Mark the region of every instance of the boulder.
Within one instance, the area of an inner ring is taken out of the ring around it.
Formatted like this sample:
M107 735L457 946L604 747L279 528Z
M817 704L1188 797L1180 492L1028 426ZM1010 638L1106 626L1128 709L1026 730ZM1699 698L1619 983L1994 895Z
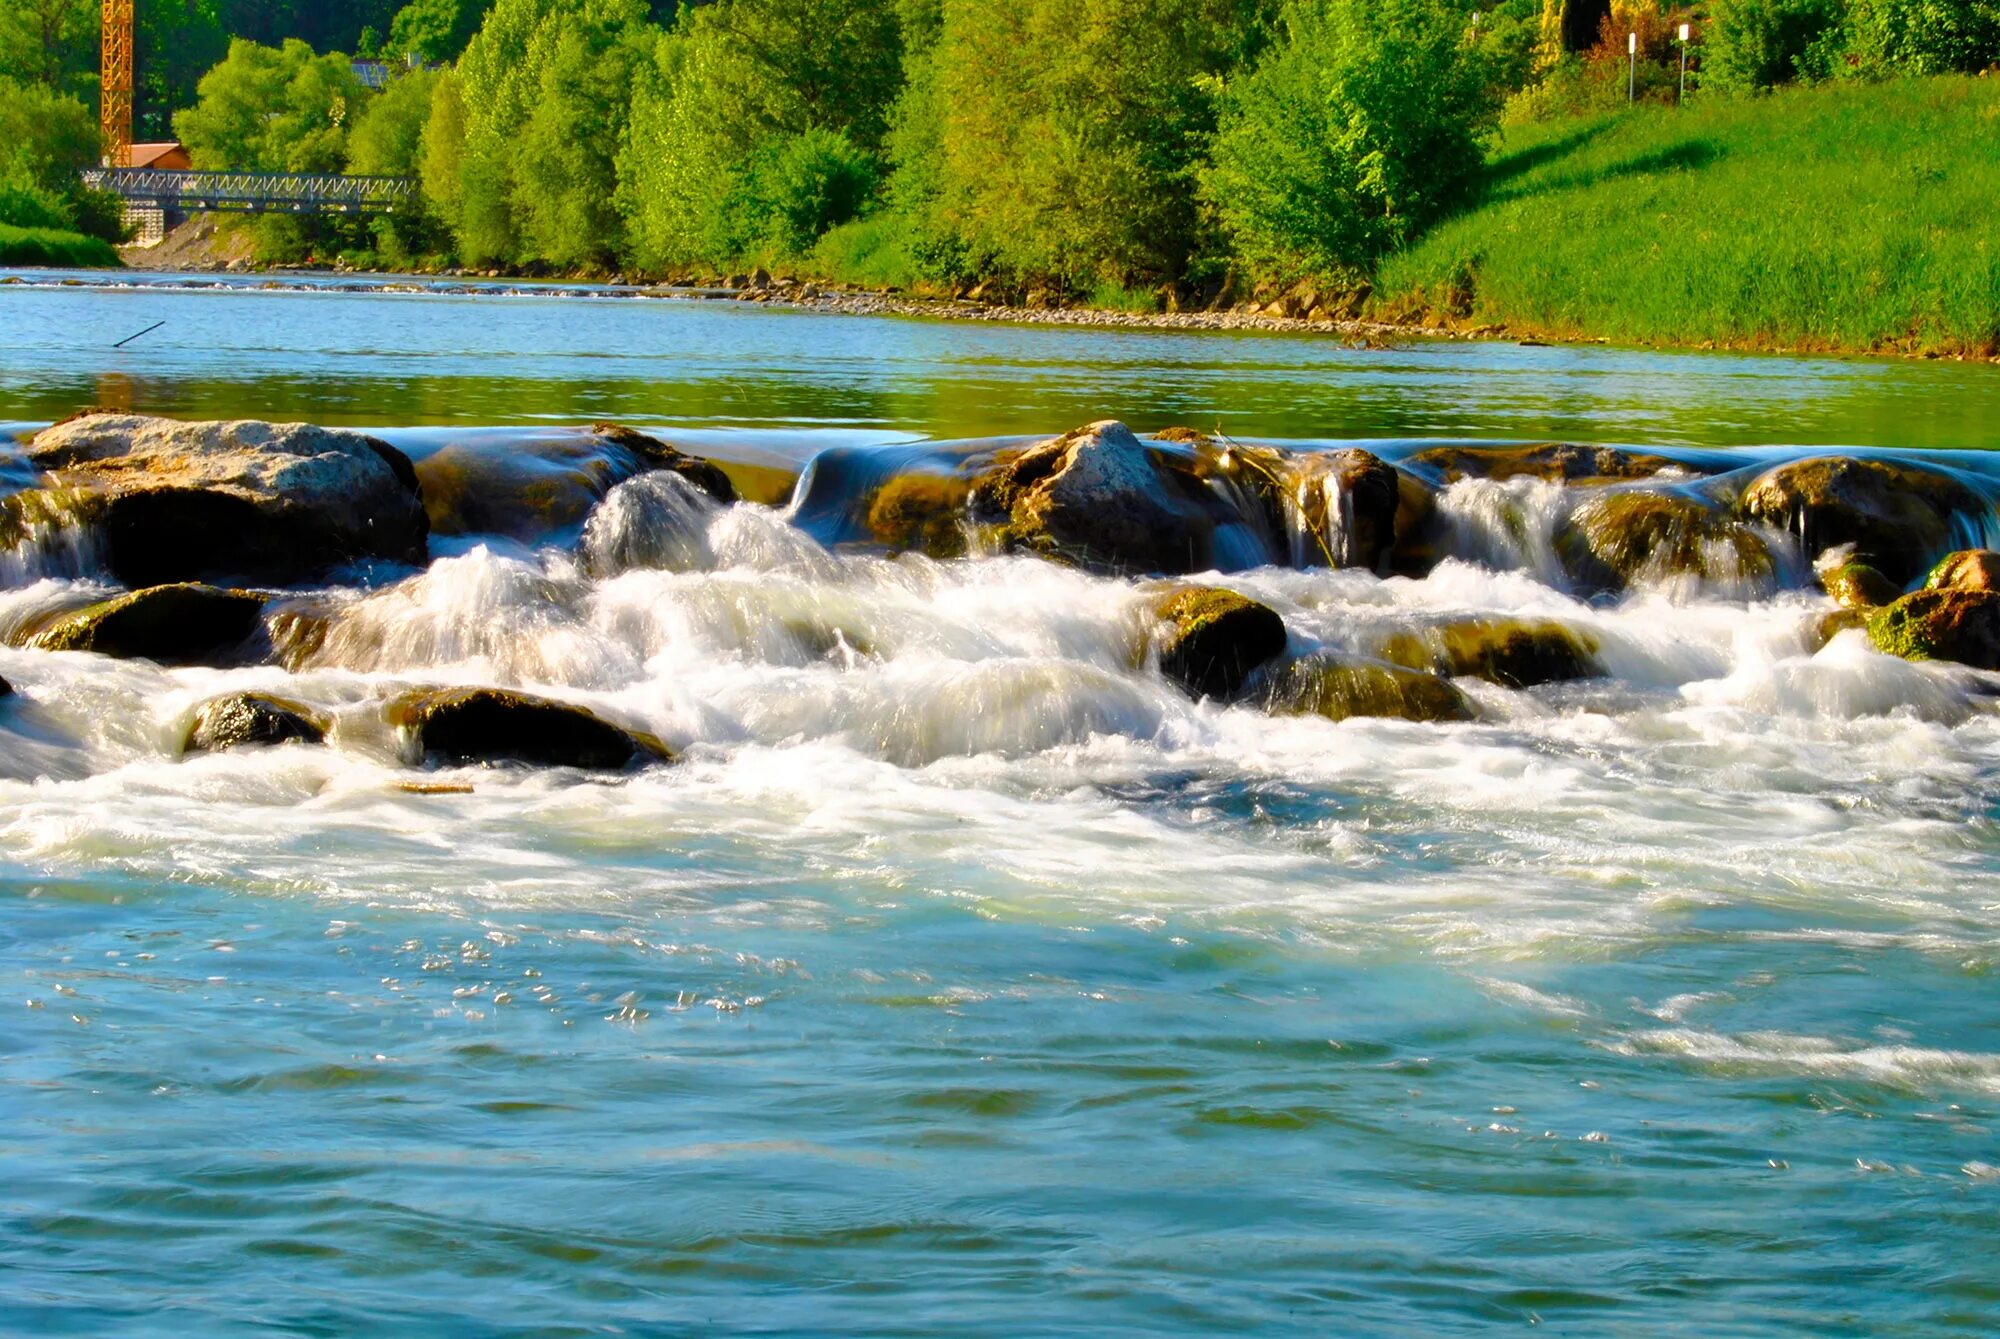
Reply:
M646 463L648 468L669 470L681 475L699 487L718 503L728 505L738 500L738 494L728 475L717 465L706 459L690 455L668 444L623 425L599 423L592 426L592 432L598 440L630 451Z
M1822 587L1843 611L1871 610L1894 602L1902 593L1902 589L1873 566L1850 558L1821 566L1818 575Z
M865 523L871 539L895 552L917 551L942 560L962 556L967 552L972 482L960 476L925 472L896 474L875 490L869 502Z
M1106 419L1020 451L1005 452L973 484L972 509L975 522L998 526L1009 544L1101 571L1176 574L1205 570L1213 565L1213 538L1222 507L1195 476L1165 468L1124 424Z
M0 677L0 700L12 695L15 691L13 687L4 677Z
M1446 484L1466 478L1501 480L1525 477L1561 482L1581 483L1649 478L1666 471L1697 472L1684 464L1659 455L1626 451L1613 447L1550 443L1524 446L1442 446L1415 453L1404 462L1407 466L1433 474Z
M1154 602L1150 612L1163 624L1157 640L1162 674L1195 698L1229 699L1239 694L1252 671L1285 651L1287 632L1281 617L1267 606L1229 590L1197 586L1172 591Z
M409 732L420 755L446 763L515 762L596 770L618 770L639 762L673 759L670 751L657 739L618 727L577 706L506 690L487 688L464 688L413 692L390 703L387 714L390 725Z
M85 515L104 540L106 565L126 585L146 586L225 574L273 583L316 578L345 563L372 558L419 565L426 560L428 524L409 459L387 444L357 433L308 425L255 422L189 422L120 414L89 414L38 433L28 449L31 463L50 474L54 488L79 490L91 499Z
M1272 481L1278 493L1278 515L1284 530L1292 539L1295 565L1380 570L1394 545L1401 490L1398 472L1372 453L1359 447L1325 452L1285 453Z
M1775 573L1774 559L1766 542L1752 529L1711 509L1695 498L1678 493L1622 489L1595 495L1573 509L1554 534L1554 548L1572 582L1581 590L1618 591L1634 585L1687 574L1718 583L1767 582Z
M1595 641L1559 623L1547 620L1474 618L1392 635L1381 647L1381 659L1406 668L1457 677L1478 677L1511 689L1599 676L1603 671L1597 661Z
M1398 502L1393 524L1395 540L1387 563L1392 574L1420 578L1428 574L1440 559L1439 546L1447 531L1439 518L1435 493L1429 485L1409 472L1398 469Z
M2000 552L1984 549L1958 551L1948 555L1933 568L1925 583L1925 589L1969 591L2000 591Z
M1738 514L1799 536L1809 558L1839 545L1852 544L1857 558L1877 568L1894 583L1907 583L1922 573L1950 546L1955 517L1983 514L1988 505L1964 483L1935 470L1899 462L1826 455L1792 462L1764 472L1747 486L1738 499Z
M308 707L284 699L253 693L238 693L212 699L197 707L183 741L183 753L222 751L241 746L277 744L292 741L318 745L323 741L330 725L325 716Z
M173 666L197 665L227 667L252 659L245 647L261 630L266 597L255 593L184 583L147 588L91 605L22 630L26 647L55 651L89 651L117 658L142 658Z
M1353 717L1387 717L1422 722L1469 721L1477 715L1473 702L1456 686L1438 675L1371 660L1321 655L1286 663L1266 675L1261 703L1273 714L1316 714L1338 722Z
M1866 626L1871 641L1884 652L1912 660L1946 660L1986 670L2000 670L2000 594L1983 590L1925 590L1904 596L1870 616Z

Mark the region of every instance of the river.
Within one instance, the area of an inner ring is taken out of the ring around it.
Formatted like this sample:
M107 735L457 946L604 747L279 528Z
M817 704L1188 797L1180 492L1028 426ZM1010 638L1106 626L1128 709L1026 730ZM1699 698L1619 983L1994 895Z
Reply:
M1394 461L1432 440L1612 442L1745 471L1825 447L1914 452L2000 492L2000 370L1990 366L1452 342L1356 349L1319 335L1196 334L862 318L605 294L386 293L332 280L268 292L256 281L19 276L0 288L0 423L20 433L87 407L368 427L421 460L460 441L500 455L555 428L615 419L729 463L752 502L702 512L676 563L601 576L578 570L575 533L435 538L427 570L368 574L353 650L304 668L193 669L0 647L0 942L0 1330L41 1335L1404 1334L1934 1335L2000 1329L2000 721L1988 676L1885 658L1850 633L1815 653L1800 629L1829 604L1792 561L1774 587L1685 586L1582 599L1546 559L1548 486L1444 494L1462 549L1424 580L1266 565L1227 577L1317 646L1449 613L1560 618L1600 646L1603 675L1519 691L1477 683L1475 722L1335 721L1191 701L1134 658L1140 585L1017 556L937 562L821 543L784 508L789 480L823 452L1057 432L1100 418L1301 445L1365 441ZM660 735L681 762L606 778L556 769L446 768L423 793L378 737L181 758L186 713L220 690L273 687L355 720L400 684L525 683ZM0 619L102 587L101 573L14 564Z

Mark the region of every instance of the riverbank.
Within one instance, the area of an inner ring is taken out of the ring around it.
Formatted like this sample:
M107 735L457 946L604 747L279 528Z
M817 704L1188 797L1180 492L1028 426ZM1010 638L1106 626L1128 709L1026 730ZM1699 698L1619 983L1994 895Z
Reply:
M117 251L101 240L78 233L43 228L22 228L0 223L0 266L47 267L90 269L117 269L122 265Z

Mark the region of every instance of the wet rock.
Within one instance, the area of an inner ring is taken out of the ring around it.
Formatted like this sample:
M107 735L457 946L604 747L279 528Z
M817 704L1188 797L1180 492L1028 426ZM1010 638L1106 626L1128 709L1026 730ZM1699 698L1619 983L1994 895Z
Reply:
M1853 544L1856 557L1880 570L1892 583L1905 583L1923 573L1950 545L1955 517L1983 514L1987 506L1968 486L1940 472L1905 463L1829 455L1791 462L1767 471L1745 488L1738 501L1739 514L1799 536L1810 558L1842 544Z
M1870 615L1868 610L1855 608L1840 608L1810 617L1806 632L1809 649L1814 655L1836 636L1847 630L1865 628Z
M1388 568L1393 574L1420 578L1428 574L1441 558L1440 545L1445 536L1445 528L1439 517L1435 492L1428 484L1400 468L1397 473L1398 501L1393 522L1394 542L1388 558Z
M1926 590L1904 596L1870 616L1866 627L1871 641L1884 652L1912 660L1947 660L1987 670L2000 670L2000 593L1982 590Z
M1818 577L1823 589L1842 609L1849 611L1874 609L1891 603L1902 595L1902 589L1871 565L1847 557L1839 561L1819 564Z
M617 727L581 707L506 690L487 688L464 688L411 693L389 704L388 723L409 732L421 756L448 763L513 762L594 770L619 770L640 761L671 760L672 754L658 739Z
M1555 550L1571 580L1581 589L1611 591L1689 574L1724 585L1761 584L1771 580L1776 567L1767 543L1750 528L1718 513L1696 499L1677 493L1623 490L1591 497L1572 511L1553 536Z
M728 505L738 500L738 494L728 475L721 467L706 459L688 454L666 443L625 426L607 423L593 424L592 432L601 440L631 451L647 463L649 468L669 470L682 476L699 487L718 503Z
M1008 543L1100 571L1178 574L1210 568L1220 506L1192 473L1183 475L1162 466L1124 424L1106 419L1018 452L1006 453L975 482L972 494L974 521L1000 526Z
M875 542L897 552L914 550L939 559L957 558L967 552L973 484L957 475L910 473L891 477L874 492L867 511L866 528Z
M1238 695L1252 671L1283 652L1288 638L1282 618L1267 606L1232 591L1210 587L1188 587L1168 593L1153 604L1150 611L1164 626L1158 642L1162 674L1196 698L1230 699Z
M1273 714L1317 714L1336 721L1357 717L1386 717L1422 722L1472 721L1477 708L1462 690L1439 675L1372 660L1322 655L1290 662L1272 671L1266 679L1261 702Z
M1279 493L1281 522L1287 532L1300 538L1293 556L1297 565L1380 570L1395 543L1401 488L1398 471L1364 448L1350 448L1327 452L1288 454L1273 478Z
M13 687L4 677L0 677L0 700L12 695L15 691Z
M197 707L183 742L183 753L211 752L246 746L271 745L292 741L315 745L323 742L329 727L328 719L313 709L287 700L255 693L240 693L212 699Z
M1411 455L1404 463L1411 468L1433 473L1445 484L1468 478L1502 480L1520 477L1575 483L1649 478L1667 471L1698 473L1681 463L1659 455L1624 451L1612 447L1552 443L1524 446L1470 447L1451 446L1431 448Z
M90 497L88 520L103 537L106 565L126 585L146 586L225 574L274 583L318 577L345 563L372 558L420 565L426 558L428 525L413 467L396 448L360 434L308 425L255 422L189 422L116 414L90 414L38 433L28 452L33 465L50 473L54 488L80 490Z
M1551 620L1468 619L1393 635L1381 646L1381 659L1406 668L1457 677L1478 677L1511 689L1600 676L1604 671L1597 661L1595 640Z
M582 531L580 549L586 568L592 575L603 579L633 569L676 571L704 570L715 560L708 533L720 507L713 497L681 474L665 470L651 472L618 485L590 515Z
M245 647L261 629L266 597L254 593L189 583L146 588L64 614L38 626L22 629L24 645L34 649L57 651L89 651L117 658L142 658L173 666L202 665L228 668L250 658Z
M2000 591L2000 552L1983 549L1958 551L1948 555L1933 568L1925 583L1925 589L1967 591Z

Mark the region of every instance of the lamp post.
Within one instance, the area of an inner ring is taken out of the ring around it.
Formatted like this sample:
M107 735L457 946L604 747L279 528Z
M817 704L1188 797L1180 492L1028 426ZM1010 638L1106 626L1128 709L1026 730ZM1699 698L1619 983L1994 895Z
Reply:
M1636 61L1637 39L1636 32L1630 32L1628 36L1628 104L1636 101Z
M1691 32L1691 24L1681 23L1678 30L1678 39L1682 48L1679 90L1677 96L1677 106L1684 102L1687 66L1688 48Z

